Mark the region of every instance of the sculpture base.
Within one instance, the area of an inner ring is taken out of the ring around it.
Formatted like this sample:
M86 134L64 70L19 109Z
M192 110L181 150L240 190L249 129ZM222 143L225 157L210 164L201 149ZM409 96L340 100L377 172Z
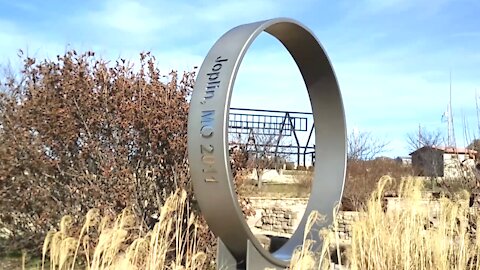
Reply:
M224 244L219 237L217 240L217 270L264 270L282 270L286 267L281 267L273 264L265 259L258 251L252 243L247 239L247 253L245 261L237 261Z

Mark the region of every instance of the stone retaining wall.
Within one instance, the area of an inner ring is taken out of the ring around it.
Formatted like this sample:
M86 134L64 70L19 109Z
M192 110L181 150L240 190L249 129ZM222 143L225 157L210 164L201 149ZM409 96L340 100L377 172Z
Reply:
M285 233L289 234L293 234L294 230L293 224L297 219L297 213L289 209L283 209L279 207L271 209L267 208L263 210L262 218L256 222L255 227L267 231L271 231Z
M337 224L338 224L337 228L338 234L339 239L343 241L350 241L352 237L352 223L358 220L360 216L360 213L355 211L340 211L337 215Z
M306 205L309 199L305 198L275 198L251 197L249 199L252 207L255 211L255 215L247 219L247 222L254 232L254 233L271 234L273 233L284 236L290 236L296 229L300 221L304 214ZM354 211L340 211L337 216L338 227L337 228L340 240L348 241L352 238L351 228L351 224L359 218L359 213Z
M306 205L308 201L308 198L276 198L254 197L249 197L252 209L255 209L255 215L246 219L249 226L258 233L269 234L275 234L283 236L290 236L295 230L304 214Z
M258 233L267 234L272 232L283 236L289 236L293 233L304 214L306 205L309 199L305 198L276 198L250 197L251 206L256 212L254 216L248 218L247 221L251 228ZM359 219L360 213L353 211L340 211L337 216L338 227L337 227L339 239L345 241L350 241L352 236L351 228L351 224ZM386 198L386 208L390 211L395 211L402 208L404 203L401 199L395 198ZM423 207L431 207L431 211L434 215L439 209L439 202L435 200L425 199L420 205Z

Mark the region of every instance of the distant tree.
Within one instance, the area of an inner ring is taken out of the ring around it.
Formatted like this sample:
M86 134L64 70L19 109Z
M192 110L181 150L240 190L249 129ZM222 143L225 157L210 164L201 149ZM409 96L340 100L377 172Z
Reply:
M278 153L282 151L282 145L284 141L284 137L278 134L264 134L252 129L248 135L249 136L239 136L233 139L237 153L235 157L237 160L233 163L237 168L240 163L246 170L254 172L257 180L257 186L261 187L263 183L263 175L266 169L273 168L277 169L279 164L285 157L281 154Z
M476 150L479 154L480 152L480 139L475 139L466 147L469 149Z
M476 179L479 184L478 184L480 187L480 139L475 139L466 147L469 149L471 149L477 151L477 155L475 157L476 161L475 162L475 168L473 171L474 175Z
M353 131L348 135L347 142L347 158L349 161L356 160L372 160L378 155L382 153L386 150L388 143L373 137L371 133L367 132L359 132Z
M249 153L250 153L248 161L248 167L254 169L257 179L257 184L260 189L263 183L263 177L265 170L271 167L275 162L275 151L274 151L276 144L275 135L270 135L260 134L252 131L249 137L247 145Z
M441 176L444 169L443 166L443 159L439 160L439 151L433 148L429 148L416 153L416 155L412 156L412 160L414 168L414 174L420 176L432 176L430 178L432 186L439 183L437 178ZM407 134L406 141L410 152L413 152L421 148L426 147L442 146L445 141L443 135L440 131L431 131L419 125L418 130Z
M444 143L444 139L443 134L439 131L430 131L420 126L419 127L418 131L407 134L407 144L409 148L410 151L414 151L420 148L427 146L439 146L443 144Z

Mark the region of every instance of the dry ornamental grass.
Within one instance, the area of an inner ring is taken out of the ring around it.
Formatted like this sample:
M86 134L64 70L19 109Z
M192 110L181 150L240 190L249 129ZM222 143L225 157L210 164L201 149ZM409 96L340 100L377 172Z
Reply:
M444 197L426 205L421 182L408 179L401 184L398 191L402 207L386 210L383 195L384 188L392 179L384 176L380 181L377 189L372 195L358 221L352 224L352 245L341 255L339 251L339 241L335 224L320 233L325 242L320 250L313 250L313 243L306 237L314 222L321 222L322 216L314 212L309 217L303 243L293 255L290 269L331 269L331 256L336 255L351 270L370 269L406 269L425 270L434 269L447 270L480 269L480 263L477 258L480 254L480 236L475 234L480 218L476 210L469 207L469 194L463 192L450 199ZM152 230L142 235L132 211L126 210L114 219L108 216L101 217L96 209L88 212L85 222L77 237L69 233L71 219L68 215L62 219L59 232L50 232L45 240L43 251L43 261L49 260L50 269L78 269L78 262L82 261L86 265L83 269L206 269L213 266L206 260L206 251L200 249L197 245L199 239L197 220L186 204L186 192L178 191L169 197L161 210L159 221ZM330 247L337 247L336 251Z
M425 200L422 196L422 183L411 179L404 181L399 190L400 197L403 201L400 208L384 212L382 198L383 190L390 178L385 178L380 181L379 187L372 196L366 207L366 217L353 224L353 239L350 254L350 269L416 269L420 270L433 269L447 270L454 269L480 269L478 258L480 254L480 235L475 233L480 217L477 210L469 207L469 193L461 192L451 199L444 197L433 203L425 204Z
M321 251L312 251L310 245L305 245L298 251L291 263L291 269L330 269L332 256L337 257L348 269L355 270L401 269L410 270L429 270L433 269L448 270L480 269L480 235L476 234L476 229L480 222L480 216L477 209L469 207L469 195L466 191L458 193L452 198L442 197L436 200L425 199L422 183L413 179L408 179L402 182L398 190L400 206L386 210L383 194L386 186L393 180L389 177L382 177L379 182L378 187L367 202L364 212L360 216L359 220L352 224L352 239L351 246L341 255L336 223L328 230L321 231L321 235L324 241Z
M185 191L181 190L169 196L161 210L159 219L154 228L145 234L141 234L137 218L128 208L114 219L108 215L101 217L97 209L88 211L83 227L77 236L71 235L69 223L72 219L68 216L63 217L61 222L59 231L49 233L45 240L43 248L42 268L43 270L49 257L50 270L77 269L102 270L113 269L204 269L208 266L206 253L198 250L198 224L195 215L190 212L187 202L187 195Z

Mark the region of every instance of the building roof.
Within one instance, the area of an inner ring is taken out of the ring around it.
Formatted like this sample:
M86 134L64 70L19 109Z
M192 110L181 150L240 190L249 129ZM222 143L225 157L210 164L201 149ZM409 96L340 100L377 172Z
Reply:
M417 152L422 151L428 150L428 149L441 151L445 153L452 154L466 154L477 155L478 152L475 150L470 149L461 147L454 147L434 146L425 146L418 149L411 153L409 154L411 155Z
M477 154L477 151L472 149L468 149L463 147L437 147L433 146L436 148L445 152L445 153L468 154Z

